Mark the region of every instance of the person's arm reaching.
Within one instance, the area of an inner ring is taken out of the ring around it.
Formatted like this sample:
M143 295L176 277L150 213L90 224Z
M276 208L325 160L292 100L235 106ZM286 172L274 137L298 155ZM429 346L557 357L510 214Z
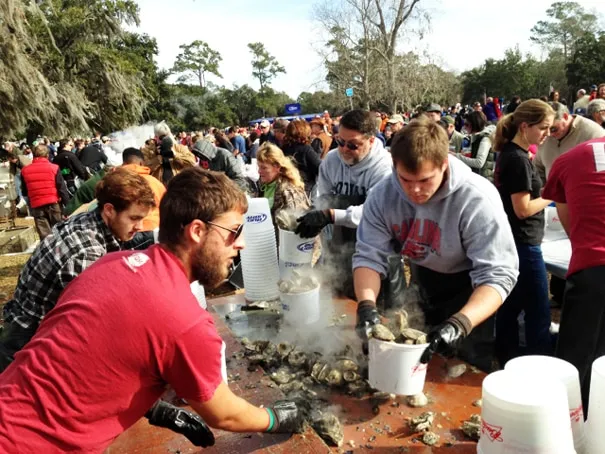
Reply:
M515 214L519 219L524 219L533 215L541 211L551 203L551 200L547 200L540 197L532 200L529 192L521 192L517 193L511 194L512 203Z
M476 158L467 157L459 153L456 154L456 157L473 169L479 169L483 168L489 154L492 145L491 141L489 137L483 137L480 142Z

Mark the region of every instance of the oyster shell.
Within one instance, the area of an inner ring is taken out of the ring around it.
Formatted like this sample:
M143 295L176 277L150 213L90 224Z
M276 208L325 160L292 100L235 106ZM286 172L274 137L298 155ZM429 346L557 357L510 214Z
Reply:
M285 368L281 368L271 374L270 376L273 381L279 385L281 385L289 383L294 377L289 371L289 370Z
M413 396L407 396L406 401L409 406L417 408L426 406L428 404L428 400L427 396L423 393L419 393L421 394L411 395Z
M367 389L367 385L365 381L361 380L358 380L353 382L347 383L347 390L350 394L354 394L355 395L364 393Z
M330 370L325 379L327 384L330 386L335 387L341 386L343 382L343 376L341 371L337 369L333 369L331 370Z
M401 334L406 341L406 344L410 341L415 344L425 344L427 340L426 333L412 328L406 328L401 331Z
M317 412L312 421L312 427L325 442L329 445L338 447L342 447L344 439L344 433L343 428L339 420L334 414L327 412Z
M395 337L391 331L385 326L381 324L377 324L372 326L370 336L379 340L386 341L394 341Z
M304 387L303 382L302 382L298 380L293 380L288 383L279 385L280 390L285 394L287 395L293 392L299 391L303 389Z
M333 365L334 368L338 369L343 372L350 371L352 371L357 372L359 369L359 365L354 361L350 359L338 359Z
M482 424L481 416L477 414L473 414L470 418L462 423L461 429L464 434L468 437L473 440L479 440L481 432L481 428Z
M281 357L282 359L286 358L294 349L294 346L287 342L282 342L277 345L276 350L277 348L277 352Z
M307 356L304 352L296 350L292 350L287 357L287 362L293 367L297 368L301 368L305 366L307 361Z
M347 370L343 372L342 377L345 382L350 383L359 380L360 376L355 371L351 370Z
M328 364L322 361L318 361L312 366L311 375L317 382L322 383L325 379L329 373L330 369Z
M420 415L410 420L410 426L413 431L416 432L429 431L434 421L435 413L433 412L425 412Z
M431 431L428 431L423 434L422 439L421 439L424 444L428 446L433 446L435 445L439 442L440 436Z

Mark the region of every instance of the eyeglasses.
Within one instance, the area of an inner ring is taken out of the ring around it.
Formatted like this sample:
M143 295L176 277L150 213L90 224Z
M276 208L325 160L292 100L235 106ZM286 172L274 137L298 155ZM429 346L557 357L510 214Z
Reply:
M243 231L244 224L241 224L235 229L228 228L212 222L208 221L202 221L209 225L211 225L224 230L231 232L233 235L232 241L235 242L241 235Z
M557 133L559 130L559 126L554 126L550 127L550 133Z
M361 146L350 142L348 142L340 138L335 138L335 141L339 147L345 147L352 151L356 150Z

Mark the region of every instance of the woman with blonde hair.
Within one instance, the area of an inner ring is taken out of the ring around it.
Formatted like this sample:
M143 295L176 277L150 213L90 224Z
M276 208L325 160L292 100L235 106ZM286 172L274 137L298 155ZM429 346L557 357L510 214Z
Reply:
M502 367L510 359L521 354L537 354L548 355L553 353L553 345L550 330L551 319L547 275L541 248L544 232L544 210L551 202L540 197L542 182L528 152L531 145L540 145L549 136L555 115L554 110L545 102L535 99L522 102L513 113L505 116L498 122L493 148L499 152L495 173L495 184L500 194L511 228L516 245L519 261L519 277L516 285L497 313L496 322L496 346L498 359ZM526 350L519 352L518 324L517 320L521 311L525 311Z
M257 158L260 180L260 196L268 198L273 219L282 210L296 210L303 211L309 209L309 201L305 191L305 186L298 170L291 159L285 156L279 147L266 141L259 149L257 153Z

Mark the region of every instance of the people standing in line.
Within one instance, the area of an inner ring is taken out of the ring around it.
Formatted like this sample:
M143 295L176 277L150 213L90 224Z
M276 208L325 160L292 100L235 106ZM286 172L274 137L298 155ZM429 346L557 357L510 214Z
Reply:
M90 170L90 173L95 173L101 170L108 162L108 158L105 153L100 139L96 139L87 146L83 148L78 156L82 164Z
M72 196L74 195L81 183L85 182L89 175L86 168L72 151L74 147L74 142L70 139L64 139L59 142L59 151L54 160L53 163L58 165L60 169L69 191Z
M605 99L595 99L588 104L586 111L586 117L592 120L603 127L605 127Z
M271 125L268 120L264 119L266 120L262 120L259 127L261 132L259 139L259 145L261 145L265 142L268 141L272 143L277 143L274 134L271 130Z
M550 134L555 115L554 110L545 102L538 100L529 100L520 104L513 114L509 114L499 122L494 141L494 148L499 154L495 175L495 184L503 203L513 234L519 260L519 277L515 287L497 313L496 324L496 346L498 359L502 367L507 361L523 353L549 355L553 353L553 343L550 332L551 318L548 287L548 278L541 248L545 228L544 209L552 202L540 196L542 183L537 170L528 155L529 145L541 145ZM524 351L520 351L518 317L523 310L525 314L525 335L526 347Z
M434 103L430 103L427 107L424 112L425 115L434 121L437 122L441 120L442 108L439 104Z
M459 153L462 151L464 140L464 135L455 130L455 119L448 115L443 117L440 121L441 126L445 129L448 135L449 141L449 148L450 152L455 153Z
M332 142L332 136L327 133L327 128L324 122L321 118L314 118L309 124L311 128L311 139L312 137L311 145L318 154L322 160L323 160L330 149Z
M243 192L248 192L249 186L248 181L239 162L233 154L227 150L216 146L207 139L200 136L194 136L193 140L195 140L192 151L193 154L198 158L200 167L206 170L210 170L224 173L241 188Z
M37 145L34 150L32 163L21 170L22 181L22 195L28 198L36 229L41 241L50 234L53 226L62 220L62 206L68 203L70 196L60 170L59 166L49 161L49 151L46 145Z
M395 114L388 119L387 124L390 128L391 132L391 136L386 140L386 147L390 147L392 143L394 136L404 127L405 123L403 118L400 114Z

